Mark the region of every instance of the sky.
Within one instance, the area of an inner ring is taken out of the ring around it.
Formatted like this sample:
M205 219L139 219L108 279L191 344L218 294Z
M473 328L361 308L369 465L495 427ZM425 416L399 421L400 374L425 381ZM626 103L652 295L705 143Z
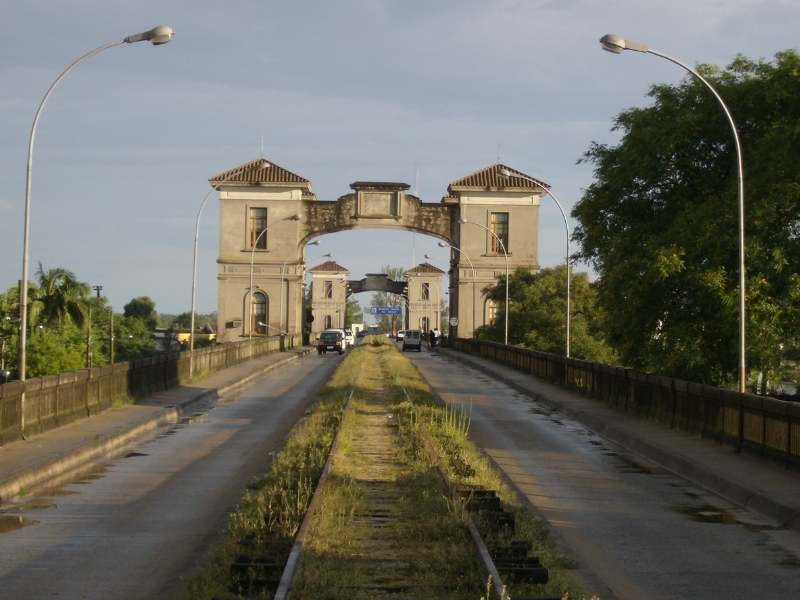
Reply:
M630 52L618 56L602 51L597 41L604 33L617 33L690 63L729 64L737 54L768 59L781 49L796 48L800 3L795 0L674 0L668 2L563 0L236 0L229 2L202 0L0 0L0 290L13 286L21 276L23 214L28 136L35 111L49 85L69 63L93 48L163 23L175 28L174 41L158 47L143 43L114 47L80 64L56 89L42 113L34 146L30 244L31 278L38 266L67 268L90 285L99 285L117 311L134 296L151 296L159 312L179 313L190 309L194 219L212 175L262 156L310 180L319 199L336 200L357 180L403 181L426 202L439 202L450 182L499 161L548 183L568 211L593 180L592 165L578 162L592 142L614 143L613 120L625 108L649 105L648 88L655 83L677 83L686 73L662 58ZM307 266L320 263L328 252L357 279L386 265L412 267L430 254L432 263L447 271L448 254L433 237L401 231L361 229L323 236L319 246L308 249ZM218 205L213 196L202 218L198 271L198 312L215 311ZM556 206L545 197L540 212L539 264L546 267L564 262L564 225Z

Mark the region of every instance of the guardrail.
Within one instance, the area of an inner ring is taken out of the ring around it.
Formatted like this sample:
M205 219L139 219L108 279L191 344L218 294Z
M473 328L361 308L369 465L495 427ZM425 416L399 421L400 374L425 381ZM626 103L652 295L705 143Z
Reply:
M22 438L22 395L25 394L24 411L25 435L36 434L103 411L115 404L130 403L154 393L174 387L189 380L190 353L186 351L160 353L151 357L100 367L0 384L0 445ZM196 349L193 355L195 379L265 354L301 345L300 335L266 337Z
M457 350L477 355L531 374L541 379L572 388L625 412L654 420L673 428L684 430L797 465L800 464L800 403L733 391L672 378L643 373L630 369L615 367L497 343L467 339L456 339L452 346Z

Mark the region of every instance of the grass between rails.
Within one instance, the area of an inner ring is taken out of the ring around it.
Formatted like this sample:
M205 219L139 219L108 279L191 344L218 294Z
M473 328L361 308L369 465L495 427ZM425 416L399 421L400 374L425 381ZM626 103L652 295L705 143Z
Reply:
M429 462L414 450L414 445L398 424L396 409L405 402L404 392L387 377L397 361L407 361L389 344L360 345L353 353L359 357L360 372L353 401L342 423L337 449L318 510L313 517L304 549L301 568L292 587L291 600L320 599L333 600L357 598L422 597L442 599L477 599L484 587L474 547L458 510L443 492L442 481Z
M337 369L305 416L292 430L283 449L275 456L267 472L250 484L239 504L229 517L227 531L212 551L210 557L202 571L190 579L185 589L184 598L190 600L241 598L271 598L277 586L283 568L332 444L357 368L357 360L348 355Z

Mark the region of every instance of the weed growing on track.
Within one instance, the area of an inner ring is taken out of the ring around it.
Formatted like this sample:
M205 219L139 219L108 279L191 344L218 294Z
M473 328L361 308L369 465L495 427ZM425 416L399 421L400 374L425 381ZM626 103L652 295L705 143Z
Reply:
M292 588L291 600L319 599L333 600L357 597L381 597L398 593L405 596L460 600L475 600L483 586L474 548L459 514L453 511L449 500L443 493L441 480L430 464L418 455L408 453L396 423L396 407L405 400L404 393L385 376L392 368L393 358L403 360L394 348L377 340L354 350L361 358L361 369L351 406L342 424L337 450L318 510L314 516L304 550L301 568Z

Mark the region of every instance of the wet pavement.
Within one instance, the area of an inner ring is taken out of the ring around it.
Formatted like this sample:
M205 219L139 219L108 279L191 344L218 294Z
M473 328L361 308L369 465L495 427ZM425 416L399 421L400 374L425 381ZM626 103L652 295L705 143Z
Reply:
M21 496L0 511L0 597L17 599L62 598L175 598L186 574L204 558L210 544L250 479L267 468L272 452L280 448L290 427L300 418L320 385L324 383L340 360L310 356L264 376L231 398L212 406L201 407L174 424L168 424L117 459L102 464L61 487Z
M579 564L579 571L593 591L603 598L658 599L710 598L733 599L800 598L800 532L729 501L681 477L657 463L613 443L551 405L542 403L491 377L437 352L410 356L437 393L448 403L472 405L471 435L543 517L549 521L558 540Z

